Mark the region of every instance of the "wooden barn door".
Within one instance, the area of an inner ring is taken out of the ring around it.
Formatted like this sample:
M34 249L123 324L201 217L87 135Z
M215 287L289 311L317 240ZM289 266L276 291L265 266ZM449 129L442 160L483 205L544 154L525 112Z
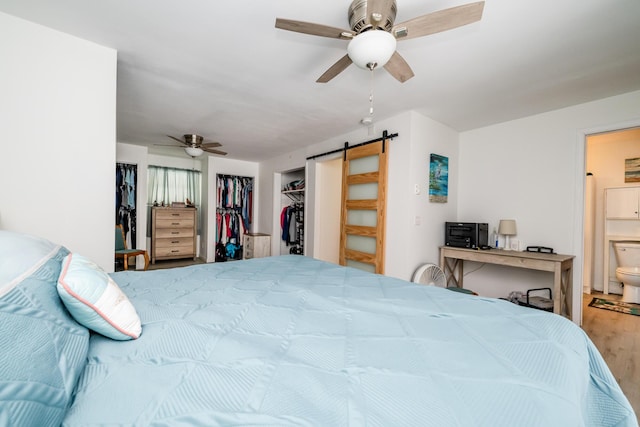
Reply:
M346 150L343 166L341 219L340 254L340 264L358 268L375 273L384 274L384 264L387 167L387 152L384 147L389 141L384 139L379 141L356 147Z

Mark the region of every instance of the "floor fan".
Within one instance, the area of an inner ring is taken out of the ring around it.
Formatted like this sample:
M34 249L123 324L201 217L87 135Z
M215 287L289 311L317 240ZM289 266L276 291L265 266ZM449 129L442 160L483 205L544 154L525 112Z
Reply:
M446 288L446 278L444 273L442 269L438 266L429 262L418 267L413 275L412 282L426 285L431 286L435 286L439 287Z
M474 295L478 295L477 293L471 290L454 286L448 288L446 277L444 272L440 267L435 264L430 263L426 263L417 268L412 278L412 282L426 285L439 287L462 293Z

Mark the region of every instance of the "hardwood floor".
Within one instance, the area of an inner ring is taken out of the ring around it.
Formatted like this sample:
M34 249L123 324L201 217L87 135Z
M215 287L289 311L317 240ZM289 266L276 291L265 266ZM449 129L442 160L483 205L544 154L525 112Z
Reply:
M594 343L602 355L635 411L637 417L640 418L640 316L631 315L587 306L595 296L611 300L619 300L620 296L611 294L605 295L598 293L591 294L583 294L583 329Z

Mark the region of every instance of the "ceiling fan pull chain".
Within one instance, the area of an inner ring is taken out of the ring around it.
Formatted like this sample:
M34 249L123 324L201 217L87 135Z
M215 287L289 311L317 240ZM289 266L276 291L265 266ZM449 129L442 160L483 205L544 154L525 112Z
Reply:
M369 101L370 103L369 114L372 118L373 116L373 110L374 112L373 103L373 97L374 83L373 74L374 70L375 69L371 68L370 81L370 92Z

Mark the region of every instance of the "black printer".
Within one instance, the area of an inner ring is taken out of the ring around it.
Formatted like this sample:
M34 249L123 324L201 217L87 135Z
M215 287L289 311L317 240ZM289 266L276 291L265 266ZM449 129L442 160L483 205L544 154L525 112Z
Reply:
M447 246L467 248L476 249L488 246L488 223L451 222L445 222L445 245Z

